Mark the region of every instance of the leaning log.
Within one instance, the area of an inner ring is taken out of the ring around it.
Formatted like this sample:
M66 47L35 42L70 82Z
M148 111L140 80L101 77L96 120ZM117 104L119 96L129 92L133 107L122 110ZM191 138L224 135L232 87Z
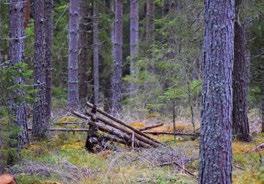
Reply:
M113 123L101 117L97 117L97 121L98 120L107 125L119 130L124 133L125 133L130 136L131 136L134 131L129 131L124 128ZM135 138L147 144L148 144L153 147L158 147L159 145L159 144L138 134L135 131ZM88 112L86 112L87 115L91 117L94 114L92 114Z
M73 114L78 117L83 119L86 120L89 125L97 126L98 130L100 130L101 131L117 137L117 138L122 139L129 143L130 145L131 143L131 137L129 135L120 133L111 129L106 126L101 125L98 123L97 123L90 121L90 118L78 112L74 111L72 111L72 115ZM152 147L147 144L141 141L137 140L135 140L135 144L139 147L149 148Z
M141 131L150 130L151 129L163 126L164 124L165 123L162 123L158 124L150 126L144 127L138 130Z
M163 144L158 141L146 135L140 131L128 125L124 122L116 118L102 110L98 108L96 108L96 111L105 116L113 121L115 121L117 123L122 125L138 134L152 141L158 143L156 144L161 145ZM92 104L88 102L87 101L86 105L91 108L92 108L96 107Z
M200 134L188 133L182 133L178 132L180 133L176 132L175 133L171 132L166 132L152 131L144 131L143 133L147 134L156 135L169 135L184 136L189 136L198 137L199 135Z

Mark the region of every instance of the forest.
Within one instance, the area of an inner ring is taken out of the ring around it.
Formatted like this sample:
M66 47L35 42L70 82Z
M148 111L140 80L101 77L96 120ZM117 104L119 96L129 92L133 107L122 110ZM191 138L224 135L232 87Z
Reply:
M0 184L172 184L264 184L264 0L0 0L0 95L0 154Z

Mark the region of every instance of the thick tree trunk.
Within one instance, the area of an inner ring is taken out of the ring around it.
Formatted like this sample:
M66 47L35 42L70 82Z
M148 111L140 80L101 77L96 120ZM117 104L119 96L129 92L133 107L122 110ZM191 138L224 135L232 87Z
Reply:
M91 39L91 32L92 34L91 28L92 30L91 21L91 11L90 2L86 0L81 0L80 13L80 26L79 47L79 95L81 103L83 104L87 101L88 91L89 69L89 65L91 61L91 50L88 49L92 46Z
M248 118L247 114L248 110L248 102L247 98L248 94L249 76L249 58L247 57L245 32L244 27L240 23L237 18L234 29L235 29L234 52L234 56L233 79L233 122L232 126L233 130L233 135L237 138L242 141L250 141L249 126Z
M52 78L52 50L53 30L53 0L45 0L45 24L45 52L46 72L46 97L47 105L46 110L48 121L51 115L51 101L52 95L51 97Z
M115 15L113 35L113 44L112 42L113 50L113 71L111 85L112 98L111 107L111 112L114 114L118 113L121 109L122 81L122 57L123 37L123 19L122 21L123 15L123 4L122 0L115 0Z
M19 63L23 62L24 56L24 41L25 37L24 32L24 18L23 14L24 8L24 1L22 0L10 0L9 3L9 38L10 36L9 43L9 53L10 65L15 65ZM29 141L27 129L27 120L26 105L25 101L20 102L16 101L15 96L14 99L11 99L10 104L10 109L12 117L12 123L14 123L20 130L20 131L17 136L17 147L20 148L29 143ZM19 96L23 96L24 92L21 90L16 90L15 95ZM16 80L17 84L18 84L22 85L25 81L21 78L17 78Z
M35 22L34 20L35 37L34 70L34 85L36 89L36 97L35 102L33 106L33 112L32 133L33 137L39 139L47 137L49 125L48 119L46 111L47 104L46 95L46 77L45 46L45 16L44 12L45 8L45 1L33 0L33 11Z
M155 13L155 4L153 0L146 0L146 41L147 45L149 45L153 43L154 41L154 33L155 27L154 23Z
M98 4L95 0L93 3L93 81L94 83L93 90L94 104L98 105L99 101L99 45L100 47L99 38L99 32L98 23L99 19L98 14Z
M232 112L232 72L234 56L234 29L235 7L235 0L225 0L215 1L205 0L205 26L204 49L204 62L203 75L204 79L203 88L203 102L201 130L200 155L200 163L199 184L214 184L219 183L224 184L228 184L232 183Z
M79 107L79 88L78 65L78 61L79 43L78 45L79 38L79 34L80 14L80 0L70 0L69 11L69 28L68 32L69 44L69 48L68 69L68 108L71 109L75 109Z
M138 72L138 70L136 66L136 60L138 56L139 40L139 13L138 0L131 0L130 3L130 73L133 77L137 78ZM131 83L130 89L131 95L137 89L136 84Z

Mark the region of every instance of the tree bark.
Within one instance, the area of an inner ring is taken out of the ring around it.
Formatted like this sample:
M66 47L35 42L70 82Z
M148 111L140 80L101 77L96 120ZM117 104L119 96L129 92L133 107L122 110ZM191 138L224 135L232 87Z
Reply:
M146 0L146 41L147 45L151 45L153 43L154 39L154 33L155 27L154 23L155 13L155 4L153 0Z
M9 3L9 55L10 65L13 66L24 61L24 41L25 37L24 32L24 18L23 14L24 8L24 0L10 0ZM17 101L15 98L10 100L10 105L9 106L12 118L11 122L18 127L20 131L17 136L17 147L20 148L29 143L29 139L27 129L27 122L26 103L24 100L21 102ZM24 79L20 77L15 79L18 85L24 85ZM15 95L18 96L23 96L24 92L21 90L16 90Z
M236 19L234 27L235 32L234 49L234 55L233 78L233 114L232 112L233 118L233 122L232 126L233 130L233 135L237 138L242 141L250 141L249 126L248 118L247 114L248 110L248 102L247 95L248 97L249 74L249 70L250 62L246 52L247 52L246 45L245 30L244 26L240 24L239 19L239 5L237 0L236 2Z
M79 34L80 14L80 0L70 0L69 11L69 29L68 31L69 45L68 72L68 108L71 109L75 109L79 107L79 88L78 65L78 61L79 43L78 45L79 39Z
M93 80L94 84L93 89L94 105L98 105L99 101L99 45L100 47L99 38L99 30L98 26L99 22L98 11L98 3L94 0L93 5Z
M83 104L87 101L88 91L89 69L89 65L91 61L91 52L90 48L92 44L91 36L92 32L91 17L91 10L90 1L85 0L81 0L80 13L80 24L79 49L79 95L81 103L82 104Z
M111 90L112 94L111 105L111 112L112 114L116 114L121 110L122 80L122 57L123 37L123 19L122 21L123 15L123 4L122 0L115 0L115 16L113 29L113 44L112 42L113 50L113 71L111 83Z
M264 99L262 99L261 104L261 117L262 121L261 126L261 132L264 132ZM264 98L263 96L262 98Z
M204 49L204 61L203 76L204 80L203 87L203 101L201 119L202 117L201 129L200 152L200 161L199 184L214 184L216 183L227 184L232 184L232 150L231 146L232 142L232 73L234 57L234 29L235 7L235 0L223 0L217 1L205 0L205 26Z
M138 56L139 40L139 13L138 0L131 0L130 3L130 73L133 77L137 78L138 72L138 70L136 66L136 60ZM136 84L132 83L130 86L130 92L132 93L137 90Z
M52 78L52 54L53 34L53 0L45 0L45 7L44 11L45 19L45 52L46 72L46 97L47 105L46 110L48 121L51 115L51 102L52 94L51 96Z
M45 1L34 0L33 3L34 24L35 38L34 64L34 84L36 91L36 98L33 107L33 111L32 134L34 138L39 139L47 137L48 132L49 124L46 111L47 104L46 93L46 72L45 49L45 12L44 14L45 8Z

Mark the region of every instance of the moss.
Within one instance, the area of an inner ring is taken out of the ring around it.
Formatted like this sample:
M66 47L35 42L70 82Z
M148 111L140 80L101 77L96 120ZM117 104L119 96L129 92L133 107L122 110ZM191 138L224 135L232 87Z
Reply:
M54 181L52 181L50 177L49 181L47 178L37 175L19 175L16 177L17 183L24 184L60 184L59 182L54 179Z
M61 125L65 124L66 123L73 122L77 122L81 121L77 118L72 116L64 116L60 118L56 121L56 124Z

